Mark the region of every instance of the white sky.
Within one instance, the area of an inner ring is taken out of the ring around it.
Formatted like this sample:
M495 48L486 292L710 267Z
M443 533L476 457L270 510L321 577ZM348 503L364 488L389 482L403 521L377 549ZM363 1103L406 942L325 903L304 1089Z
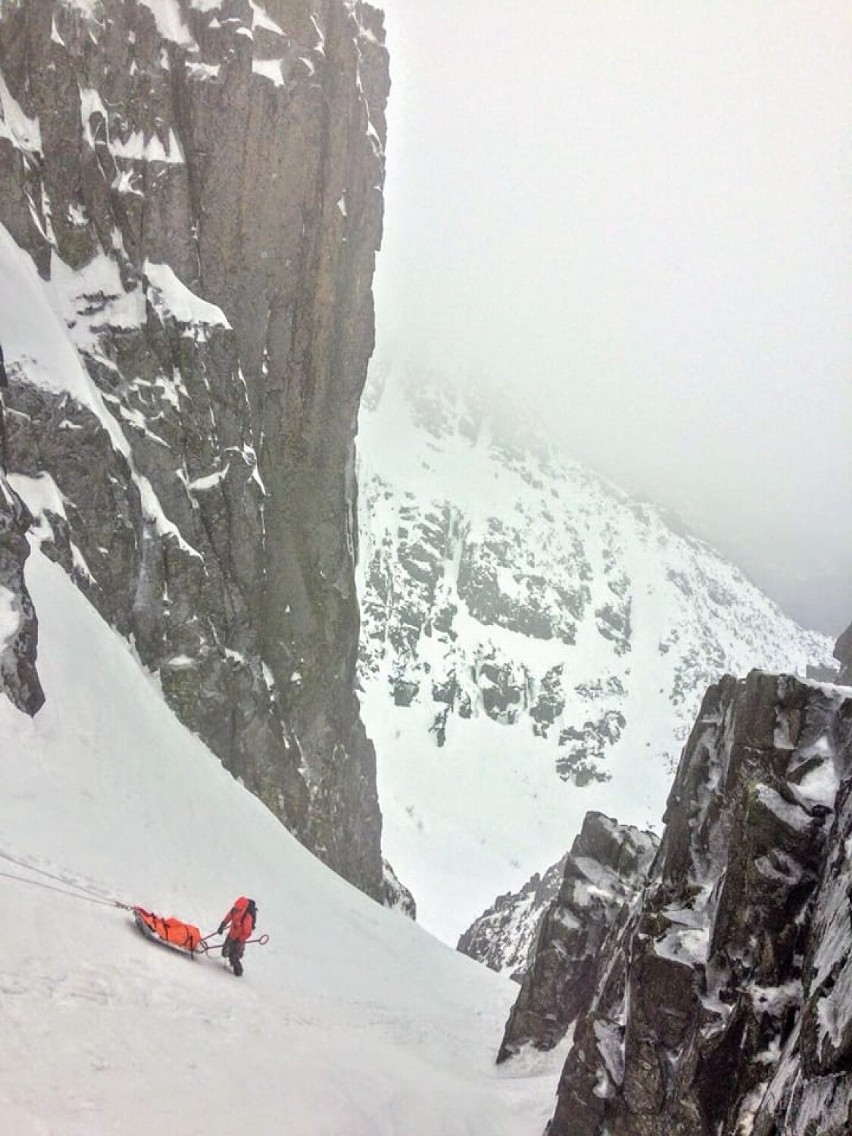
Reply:
M392 72L385 241L376 279L379 352L427 357L441 368L515 384L582 456L630 488L671 505L797 611L839 632L852 613L852 561L847 519L852 515L852 349L849 314L852 297L852 19L848 5L837 2L542 0L522 5L515 0L386 0ZM800 576L811 595L796 595Z

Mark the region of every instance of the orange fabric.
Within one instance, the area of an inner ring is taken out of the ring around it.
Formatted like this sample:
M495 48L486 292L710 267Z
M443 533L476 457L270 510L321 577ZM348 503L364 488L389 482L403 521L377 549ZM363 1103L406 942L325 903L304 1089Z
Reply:
M201 940L201 935L198 927L183 922L173 917L164 918L139 907L135 907L134 912L139 916L152 932L164 941L192 953L196 950Z
M249 900L244 896L238 898L223 920L230 919L230 926L227 933L231 939L243 943L249 939L254 929L254 921L247 911Z

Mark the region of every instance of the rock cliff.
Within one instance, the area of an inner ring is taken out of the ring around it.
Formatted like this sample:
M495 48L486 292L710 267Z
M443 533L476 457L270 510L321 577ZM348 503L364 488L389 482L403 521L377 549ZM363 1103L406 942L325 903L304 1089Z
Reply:
M523 978L522 988L508 1020L497 1060L502 1061L518 1052L527 1043L541 1049L551 1049L561 1040L579 1013L587 1008L603 977L601 947L607 935L624 920L631 902L640 891L658 845L657 837L590 811L565 861L560 890L540 920L529 966Z
M668 804L666 829L647 885L625 918L614 922L600 951L597 991L576 1022L573 1043L562 1074L549 1136L840 1136L849 1132L852 1118L852 943L849 908L852 878L847 851L852 830L852 692L844 688L805 684L791 677L754 672L741 682L728 677L709 689L681 760Z
M354 448L357 408L373 343L372 274L381 236L387 63L381 14L359 0L8 0L0 6L0 253L6 290L0 300L0 339L6 354L6 455L10 485L32 511L42 552L61 562L99 611L133 643L176 712L301 839L335 869L378 899L383 892L374 754L354 694L359 622L354 580L356 550ZM25 513L3 530L20 536Z
M541 874L535 873L518 891L501 894L460 936L457 945L457 950L520 983L528 970L534 955L538 929L542 918L559 893L565 874L567 855Z
M835 647L834 656L840 663L840 670L839 681L845 683L852 683L852 623L838 639Z
M37 619L24 579L24 565L30 550L25 535L33 519L23 502L10 486L0 465L0 688L20 710L32 715L42 706L44 697L36 669Z
M756 667L804 674L808 664L828 666L834 643L796 626L735 567L647 502L639 502L542 441L535 423L525 427L517 403L483 395L412 364L393 363L380 393L374 368L359 424L362 634L359 672L367 725L378 746L385 851L416 896L423 925L453 944L479 913L563 856L590 806L644 830L659 822L681 750L709 682ZM507 939L492 958L500 968L523 969ZM494 918L510 924L506 902ZM529 914L530 891L516 908Z

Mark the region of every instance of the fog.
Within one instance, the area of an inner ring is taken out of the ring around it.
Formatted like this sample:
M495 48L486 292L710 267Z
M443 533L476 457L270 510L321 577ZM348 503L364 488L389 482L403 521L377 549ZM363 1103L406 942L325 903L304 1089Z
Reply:
M796 618L834 634L852 619L852 342L850 331L852 291L852 25L846 3L743 0L583 0L466 0L384 0L392 76L384 243L376 278L378 355L385 359L417 358L454 375L511 386L575 454L625 487L675 509L685 522L737 562Z

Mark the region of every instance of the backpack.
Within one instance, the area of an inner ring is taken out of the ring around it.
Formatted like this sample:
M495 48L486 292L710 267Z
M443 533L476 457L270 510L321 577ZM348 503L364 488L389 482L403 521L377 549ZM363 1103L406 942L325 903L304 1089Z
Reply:
M230 933L240 941L246 942L254 930L257 912L257 908L254 900L241 896L235 903L229 914L232 929Z

